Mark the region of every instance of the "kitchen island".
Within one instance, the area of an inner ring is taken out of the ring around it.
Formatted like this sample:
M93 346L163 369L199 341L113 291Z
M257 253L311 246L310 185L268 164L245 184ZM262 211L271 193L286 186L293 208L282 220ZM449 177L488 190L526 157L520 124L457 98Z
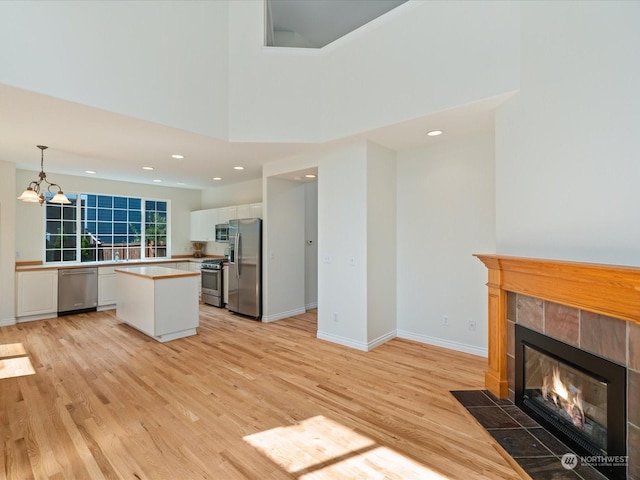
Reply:
M199 273L158 266L145 266L141 267L116 268L116 315L124 322L160 342L164 342L196 334L196 329L199 324Z

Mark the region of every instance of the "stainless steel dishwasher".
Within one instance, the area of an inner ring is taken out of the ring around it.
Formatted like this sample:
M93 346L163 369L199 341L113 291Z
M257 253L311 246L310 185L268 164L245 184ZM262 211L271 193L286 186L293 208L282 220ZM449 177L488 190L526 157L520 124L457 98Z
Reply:
M96 310L98 301L98 268L71 268L58 270L58 314L77 313L80 311Z

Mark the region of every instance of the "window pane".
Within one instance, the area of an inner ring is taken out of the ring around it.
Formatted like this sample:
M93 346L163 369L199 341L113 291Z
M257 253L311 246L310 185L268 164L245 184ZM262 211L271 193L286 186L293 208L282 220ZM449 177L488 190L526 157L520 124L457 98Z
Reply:
M62 210L63 218L66 220L75 220L76 216L76 211L75 206L63 206Z
M134 210L141 210L142 202L143 201L139 198L130 198L129 197L128 202L129 209Z
M99 197L98 195L98 207L107 208L112 208L113 204L113 197L100 195Z
M70 234L74 234L76 231L76 222L74 221L64 221L62 225L62 231L65 235Z
M94 208L87 208L85 211L85 218L88 220L96 220L97 218L97 210Z
M128 229L127 227L128 227L126 223L114 223L114 228L113 233L116 234L126 234Z
M47 250L46 253L46 261L49 262L59 262L61 258L61 250Z
M74 236L64 235L62 238L62 247L65 248L75 248L76 244L76 237Z
M46 215L48 219L60 219L62 215L62 211L60 205L48 204L46 206Z
M116 209L127 209L127 198L125 197L113 197L113 208Z
M156 210L159 212L166 212L167 207L167 203L158 201L157 203L156 201Z
M98 220L103 221L112 221L113 217L113 211L110 209L100 208L98 211Z
M113 213L113 220L117 222L118 221L123 222L127 221L127 211L125 210L114 210Z
M129 221L131 222L140 223L142 218L141 211L137 210L136 210L131 211L130 209L129 214Z
M105 234L112 234L113 232L113 224L108 222L99 222L98 221L97 226L98 235L101 237Z
M62 261L76 261L76 251L74 250L63 250L62 255Z
M86 201L87 206L92 207L96 207L97 205L97 196L95 195L89 195L91 194L87 195L87 203Z

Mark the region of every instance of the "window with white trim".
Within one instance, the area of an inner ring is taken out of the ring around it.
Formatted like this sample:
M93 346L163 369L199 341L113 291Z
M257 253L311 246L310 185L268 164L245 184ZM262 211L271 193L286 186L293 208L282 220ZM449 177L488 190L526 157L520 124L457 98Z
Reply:
M45 248L45 262L81 262L131 260L150 258L165 258L170 256L168 241L169 236L168 201L118 196L80 193L66 195L72 203L67 205L46 203L45 212L46 231Z

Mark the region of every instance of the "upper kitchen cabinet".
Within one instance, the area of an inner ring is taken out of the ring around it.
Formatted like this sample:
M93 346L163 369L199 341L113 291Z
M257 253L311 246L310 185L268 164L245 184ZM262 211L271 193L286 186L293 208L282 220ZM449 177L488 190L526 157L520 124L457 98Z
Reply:
M216 209L218 216L217 223L227 223L229 220L237 218L237 206L227 206L229 207L224 207Z
M262 218L262 203L255 203L253 204L239 205L235 208L237 208L237 217L235 217L239 219L252 218Z
M218 209L209 209L205 210L191 211L190 237L191 241L215 241L215 227L216 223L219 223L218 214Z

